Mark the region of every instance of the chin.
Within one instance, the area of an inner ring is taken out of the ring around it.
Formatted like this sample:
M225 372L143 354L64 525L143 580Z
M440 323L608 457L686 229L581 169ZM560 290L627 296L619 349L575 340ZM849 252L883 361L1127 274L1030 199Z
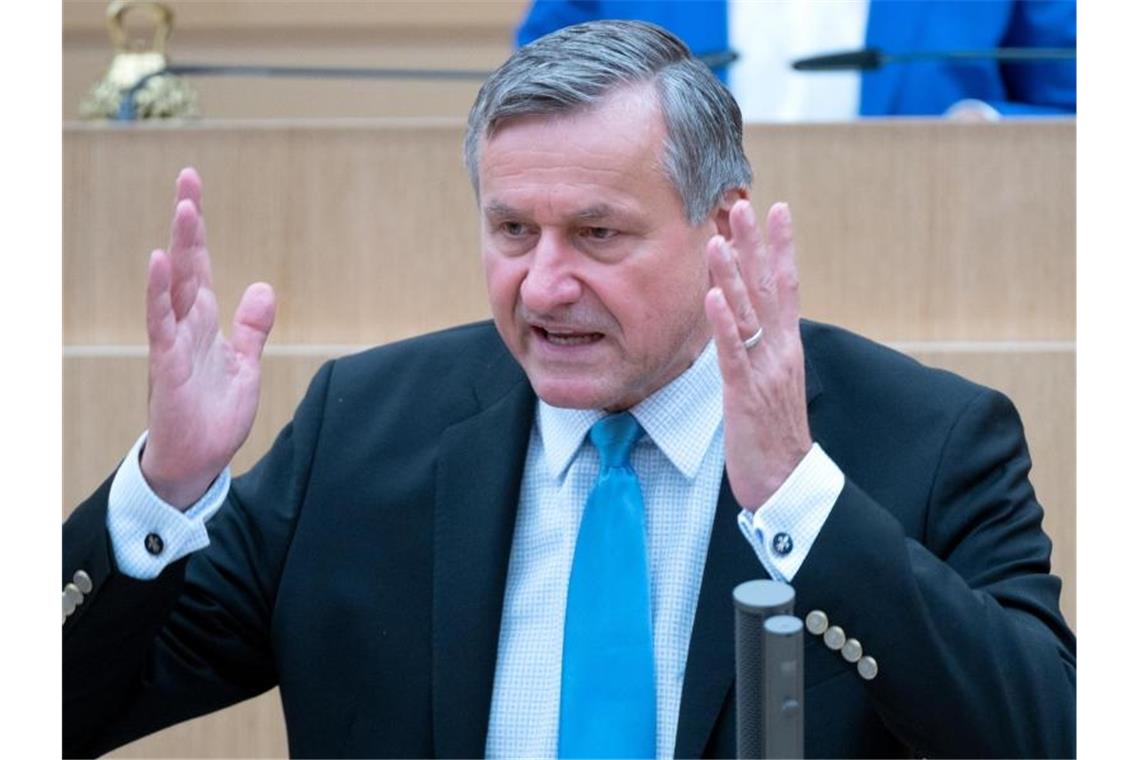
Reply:
M576 409L603 409L612 405L614 394L585 379L544 379L531 377L531 384L537 395L546 403L554 407Z

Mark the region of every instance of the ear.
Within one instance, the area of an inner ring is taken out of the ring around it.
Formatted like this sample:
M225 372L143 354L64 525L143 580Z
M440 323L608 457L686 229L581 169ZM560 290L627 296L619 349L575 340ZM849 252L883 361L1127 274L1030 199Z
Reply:
M737 201L750 199L749 189L745 187L730 188L722 193L721 197L713 211L711 217L716 227L716 233L722 235L726 240L731 242L732 236L729 221L730 210Z

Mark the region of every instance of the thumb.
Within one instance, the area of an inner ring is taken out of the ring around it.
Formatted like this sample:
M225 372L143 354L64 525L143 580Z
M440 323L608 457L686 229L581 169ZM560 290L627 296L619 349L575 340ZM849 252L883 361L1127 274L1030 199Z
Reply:
M255 360L259 360L275 318L275 295L271 285L258 282L250 285L245 291L235 312L232 327L231 343L238 354L244 357L251 357Z

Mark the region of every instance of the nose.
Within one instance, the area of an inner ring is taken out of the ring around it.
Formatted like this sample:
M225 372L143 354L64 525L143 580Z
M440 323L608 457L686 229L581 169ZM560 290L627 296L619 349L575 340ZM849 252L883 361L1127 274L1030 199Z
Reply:
M529 311L539 314L548 314L578 301L582 294L582 285L574 271L575 257L579 255L568 243L559 239L556 233L544 231L535 247L529 269L520 286L520 300Z

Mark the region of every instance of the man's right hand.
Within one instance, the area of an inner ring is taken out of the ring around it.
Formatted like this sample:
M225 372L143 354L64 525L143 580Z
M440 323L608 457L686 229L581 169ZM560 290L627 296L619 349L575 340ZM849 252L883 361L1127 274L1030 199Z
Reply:
M146 301L149 355L148 438L141 459L141 470L151 488L163 501L184 510L198 500L227 465L250 433L260 399L260 356L275 318L275 298L271 286L254 282L245 291L233 319L229 341L218 330L218 308L211 281L211 270L201 209L201 180L194 169L188 168L179 173L169 249L152 251L149 264Z

